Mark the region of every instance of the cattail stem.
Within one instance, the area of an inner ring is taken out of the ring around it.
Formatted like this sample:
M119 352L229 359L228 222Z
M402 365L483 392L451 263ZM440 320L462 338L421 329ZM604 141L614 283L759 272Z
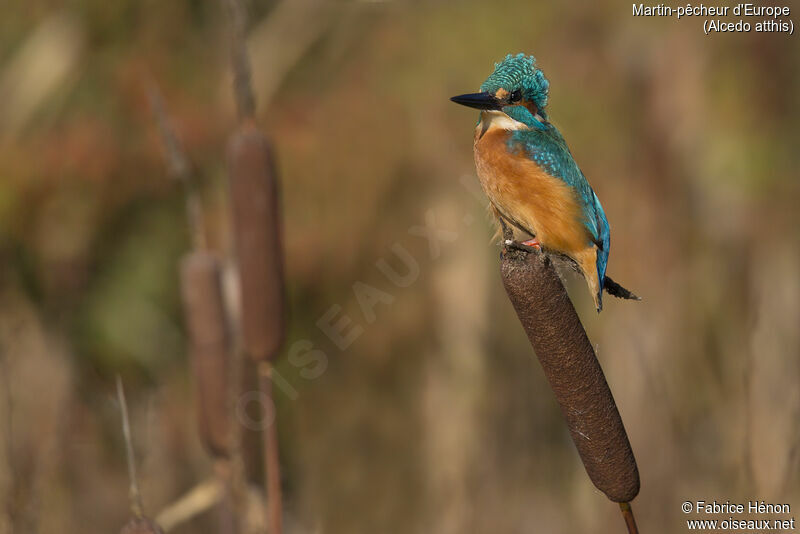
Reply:
M638 534L638 530L633 513L630 503L626 502L621 502L619 505L629 534Z
M538 252L528 252L506 248L502 255L501 271L505 288L561 408L571 435L588 474L594 485L615 502L628 503L639 493L639 477L635 459L616 404L591 344L565 289L548 256Z
M169 175L180 182L184 186L187 220L191 235L194 250L204 250L207 246L207 242L202 204L197 189L197 184L192 165L187 157L175 131L166 108L163 98L156 84L151 82L148 88L148 95L150 106L158 126L166 159L167 167Z
M267 522L269 534L282 534L282 495L277 427L277 415L272 394L272 364L268 361L261 361L258 366L259 382L260 389L265 405L265 411L263 415L267 423L264 436L264 454L265 482L267 498Z
M255 113L255 100L251 83L251 70L246 45L245 35L247 23L245 8L240 0L226 0L225 3L231 20L230 39L231 44L230 49L232 65L234 94L240 119L248 119L253 117Z
M232 471L231 461L227 458L220 458L215 461L215 468L216 476L223 488L221 501L218 503L219 523L219 530L220 534L235 534L238 530L236 516L234 512L235 506L232 489Z

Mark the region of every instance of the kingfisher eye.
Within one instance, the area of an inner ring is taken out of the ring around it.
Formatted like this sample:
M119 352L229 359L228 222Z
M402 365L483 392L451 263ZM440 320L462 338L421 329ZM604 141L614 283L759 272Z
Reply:
M509 98L509 102L511 103L515 103L520 101L522 96L521 94L521 90L515 90L510 94Z

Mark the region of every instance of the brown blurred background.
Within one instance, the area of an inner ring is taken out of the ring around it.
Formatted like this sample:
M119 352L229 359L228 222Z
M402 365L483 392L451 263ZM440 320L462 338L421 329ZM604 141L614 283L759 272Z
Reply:
M634 505L643 533L683 532L683 500L763 500L800 506L800 209L800 127L800 46L787 34L702 34L702 19L633 18L629 4L595 2L576 7L553 2L253 0L249 36L260 122L275 142L282 180L291 325L286 349L311 346L325 354L321 366L292 365L284 356L276 368L287 383L277 395L288 533L618 532L623 528L617 509L587 479L546 382L499 281L498 252L471 162L475 113L448 102L450 96L474 90L508 52L533 52L551 82L550 114L600 197L613 229L609 274L644 297L641 304L608 299L597 317L582 281L570 279L570 290L612 387L639 464L643 488ZM228 73L227 18L218 2L105 0L10 2L0 6L0 499L0 532L115 532L128 517L127 474L113 380L118 372L127 386L144 503L153 515L210 474L212 466L198 443L177 278L179 258L190 247L182 188L169 175L146 88L157 84L188 156L197 170L212 248L228 254L230 247L224 146L236 120ZM317 323L328 313L351 318L352 343L342 350ZM217 532L210 514L202 514L173 532ZM374 287L375 308L362 309L353 286ZM409 260L417 267L399 286L384 275L388 267L406 275ZM426 240L425 224L436 229L437 240Z

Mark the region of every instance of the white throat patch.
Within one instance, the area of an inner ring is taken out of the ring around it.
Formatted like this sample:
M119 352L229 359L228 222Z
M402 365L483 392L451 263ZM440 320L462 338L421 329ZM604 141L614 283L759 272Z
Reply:
M529 130L530 128L525 124L512 118L508 115L501 111L493 110L481 111L481 121L480 125L481 131L481 138L488 130L497 128L505 130Z

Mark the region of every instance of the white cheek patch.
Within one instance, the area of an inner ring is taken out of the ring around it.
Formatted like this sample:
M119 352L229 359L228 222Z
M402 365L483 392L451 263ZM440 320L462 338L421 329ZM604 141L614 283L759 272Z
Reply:
M484 132L495 128L506 130L529 130L530 128L525 124L512 118L501 111L490 110L492 111L483 111L481 115L482 129Z

